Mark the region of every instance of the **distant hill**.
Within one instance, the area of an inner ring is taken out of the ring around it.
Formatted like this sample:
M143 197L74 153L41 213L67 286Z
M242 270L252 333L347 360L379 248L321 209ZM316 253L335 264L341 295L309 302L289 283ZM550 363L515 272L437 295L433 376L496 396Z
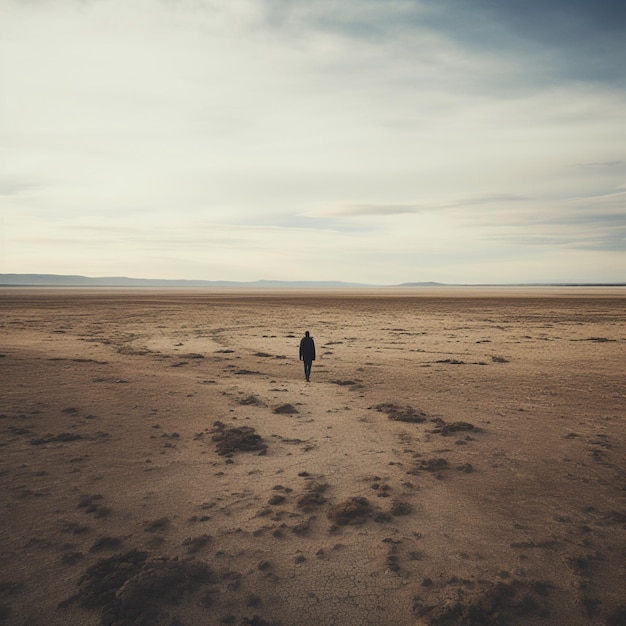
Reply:
M0 286L93 287L248 287L271 288L333 288L366 287L371 285L338 281L284 281L262 280L250 282L224 281L189 280L147 279L120 277L89 277L78 275L29 274L0 274Z
M397 286L399 287L427 287L448 286L442 283L429 281L430 282L414 282L402 283Z
M0 274L0 286L67 287L142 287L165 288L201 287L214 288L226 287L239 288L309 288L326 289L387 287L406 288L435 287L539 287L544 286L561 287L607 287L626 286L626 283L596 283L574 282L495 284L451 284L435 282L409 282L396 285L381 285L336 281L291 281L261 280L248 282L226 281L150 279L119 277L89 277L77 275L31 274Z

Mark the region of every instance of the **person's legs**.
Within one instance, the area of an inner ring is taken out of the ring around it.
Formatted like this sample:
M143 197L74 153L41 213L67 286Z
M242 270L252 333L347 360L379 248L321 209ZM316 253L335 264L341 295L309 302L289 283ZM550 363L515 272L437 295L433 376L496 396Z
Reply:
M312 363L312 361L306 361L305 359L304 364L304 371L306 380L309 381Z

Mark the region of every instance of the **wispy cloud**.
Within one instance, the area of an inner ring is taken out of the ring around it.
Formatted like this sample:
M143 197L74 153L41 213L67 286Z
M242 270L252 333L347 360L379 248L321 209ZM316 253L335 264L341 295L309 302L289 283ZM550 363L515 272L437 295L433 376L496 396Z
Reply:
M356 217L385 216L409 214L419 213L422 209L416 205L404 204L362 204L356 203L337 206L318 210L307 213L306 216L317 217Z
M15 177L11 177L7 178L0 178L0 196L18 196L16 195L32 192L44 187L44 183L40 180L29 180L25 178Z
M611 169L616 168L624 168L626 171L626 161L620 160L611 160L609 161L597 162L585 163L579 164L579 167L590 168L602 168L600 169L609 168Z

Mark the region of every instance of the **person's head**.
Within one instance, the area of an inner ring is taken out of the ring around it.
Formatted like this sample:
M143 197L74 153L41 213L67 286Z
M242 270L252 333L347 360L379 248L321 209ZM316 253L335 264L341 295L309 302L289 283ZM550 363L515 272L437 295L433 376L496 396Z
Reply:
M310 332L308 331L309 330L305 331L305 337L309 337L310 336Z

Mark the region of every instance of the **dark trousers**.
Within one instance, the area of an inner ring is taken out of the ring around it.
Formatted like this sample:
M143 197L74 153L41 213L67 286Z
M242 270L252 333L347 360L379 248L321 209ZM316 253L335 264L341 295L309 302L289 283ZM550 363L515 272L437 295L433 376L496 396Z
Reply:
M312 361L310 360L304 360L304 371L307 382L310 378L310 374L312 365Z

